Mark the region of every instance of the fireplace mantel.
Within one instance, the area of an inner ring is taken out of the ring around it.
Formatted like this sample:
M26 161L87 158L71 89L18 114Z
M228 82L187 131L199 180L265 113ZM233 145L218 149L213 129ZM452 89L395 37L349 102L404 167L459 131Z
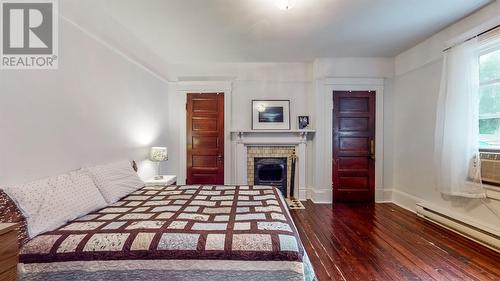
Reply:
M303 130L231 130L231 133L243 133L241 134L250 133L305 133L305 134L309 133L313 133L316 131L314 130L309 129L305 129Z
M296 144L301 143L306 141L308 136L314 134L316 130L312 130L306 129L308 130L231 130L232 137L233 141L241 143L247 143L249 144L261 142L267 144L271 144L275 143L281 145L290 144Z
M248 147L255 146L291 146L295 147L296 156L298 157L297 176L298 189L296 193L301 201L306 199L306 173L307 169L306 166L307 160L306 155L307 149L306 149L308 138L312 136L315 132L314 130L231 130L231 138L234 151L233 158L234 156L235 170L235 177L237 184L248 185L247 174L247 153Z

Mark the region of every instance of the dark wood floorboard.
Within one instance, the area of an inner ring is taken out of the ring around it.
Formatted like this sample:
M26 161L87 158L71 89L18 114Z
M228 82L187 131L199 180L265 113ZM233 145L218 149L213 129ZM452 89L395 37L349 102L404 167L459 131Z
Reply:
M306 201L304 210L291 210L292 216L297 226L302 241L320 281L329 280L485 280L500 281L500 254L438 226L424 220L412 213L393 204L348 205L344 204L316 204Z

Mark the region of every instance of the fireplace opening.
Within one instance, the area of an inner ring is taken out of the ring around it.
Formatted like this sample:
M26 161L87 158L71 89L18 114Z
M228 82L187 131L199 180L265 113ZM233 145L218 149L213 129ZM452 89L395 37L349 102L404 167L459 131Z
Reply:
M282 172L284 167L282 166L284 165L277 165L273 164L271 165L265 166L265 168L261 168L258 172L258 176L260 180L265 181L280 181L280 183L283 179L283 175Z
M287 157L254 157L254 185L268 185L277 187L282 193L284 197L287 197Z

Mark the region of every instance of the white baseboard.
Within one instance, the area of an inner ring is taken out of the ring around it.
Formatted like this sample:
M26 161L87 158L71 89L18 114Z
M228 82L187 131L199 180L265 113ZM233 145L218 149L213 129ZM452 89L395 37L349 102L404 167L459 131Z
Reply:
M316 204L331 204L332 202L332 192L331 188L326 189L322 189L308 188L307 193L307 199L311 200L312 201Z
M458 234L481 244L498 252L500 252L500 230L497 226L482 224L469 217L452 213L447 210L428 203L419 203L417 206L417 214L421 217L431 222L439 225Z
M401 191L393 189L394 190L390 190L391 194L391 198L390 202L395 204L401 207L414 213L418 212L417 211L417 203L419 203L423 202L423 200L417 197Z
M386 189L380 188L375 191L375 203L393 203L399 206L416 213L416 204L423 201L422 199L401 191L393 189ZM299 200L304 200L308 199L314 202L319 204L332 203L332 192L331 188L316 189L313 187L308 187L301 190L299 196ZM492 187L486 186L488 198L495 200L500 200L500 188L496 187Z
M494 237L500 237L500 229L496 226L479 223L474 219L470 217L458 214L447 209L439 207L422 199L398 190L392 190L392 203L410 211L431 222L437 224L454 232L464 237L475 241L496 251L500 251L500 241Z
M392 201L392 190L386 190L382 188L380 188L375 190L375 203L391 203Z
M298 198L300 201L304 201L308 199L308 192L309 188L300 188L299 194L299 198Z
M317 204L332 204L332 189L330 188L316 189L311 187L307 187L305 199L306 198L312 201ZM387 203L392 202L392 190L388 190L378 189L375 193L375 203ZM304 198L303 196L299 198Z
M499 251L500 245L495 244L495 240L490 237L500 236L500 229L495 226L478 223L472 218L455 213L451 211L434 205L422 199L399 190L391 189L378 189L376 192L376 203L393 203L430 221L451 230L464 237L480 243L494 250ZM317 204L332 204L332 192L331 188L316 189L309 186L304 192L306 198ZM490 236L485 235L486 231ZM499 190L493 190L495 193Z

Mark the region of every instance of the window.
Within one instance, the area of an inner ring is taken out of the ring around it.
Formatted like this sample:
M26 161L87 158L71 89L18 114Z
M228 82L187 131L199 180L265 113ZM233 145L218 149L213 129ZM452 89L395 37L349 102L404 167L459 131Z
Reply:
M479 138L480 144L480 148L484 150L500 150L500 46L497 45L497 47L486 51L479 57L480 65L480 83L479 128L480 134Z

